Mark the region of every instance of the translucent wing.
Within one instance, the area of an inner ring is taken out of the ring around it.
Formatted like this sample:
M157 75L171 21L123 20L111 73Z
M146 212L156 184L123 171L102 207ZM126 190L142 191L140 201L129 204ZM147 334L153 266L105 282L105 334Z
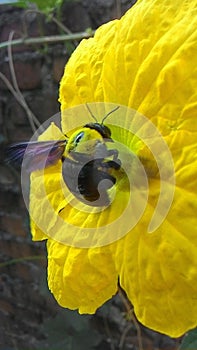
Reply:
M58 141L43 141L23 142L14 144L8 147L6 151L7 157L7 161L12 164L21 165L24 161L24 165L27 171L30 172L48 167L56 163L62 157L66 144L67 140L60 140Z

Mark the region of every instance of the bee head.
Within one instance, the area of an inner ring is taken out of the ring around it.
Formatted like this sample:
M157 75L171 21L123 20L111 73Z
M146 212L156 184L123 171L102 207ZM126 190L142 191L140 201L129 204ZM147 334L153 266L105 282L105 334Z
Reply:
M116 107L105 115L101 123L98 123L97 119L96 118L93 114L87 103L86 106L90 114L95 121L95 123L89 123L84 126L85 128L89 128L97 131L104 139L109 139L107 140L113 142L112 138L111 137L111 130L105 125L104 124L104 120L106 120L108 116L114 112L118 109L119 109L119 106Z
M104 138L111 140L112 140L111 137L111 131L108 127L103 124L97 123L98 122L94 123L89 123L84 126L84 127L89 128L95 130L100 133L100 135Z

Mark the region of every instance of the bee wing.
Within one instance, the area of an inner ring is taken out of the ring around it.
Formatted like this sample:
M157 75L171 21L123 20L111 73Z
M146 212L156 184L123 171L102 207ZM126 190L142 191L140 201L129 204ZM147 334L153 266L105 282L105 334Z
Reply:
M8 163L17 165L21 165L23 161L27 171L30 172L41 169L45 168L54 164L62 157L65 147L67 141L63 140L58 141L43 141L23 142L14 144L8 147L6 151L7 155L7 159Z

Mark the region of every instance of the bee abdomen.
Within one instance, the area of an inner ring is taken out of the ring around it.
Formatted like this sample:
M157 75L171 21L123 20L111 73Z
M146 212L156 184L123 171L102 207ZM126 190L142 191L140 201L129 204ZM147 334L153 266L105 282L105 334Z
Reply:
M113 161L108 161L104 162L103 159L98 159L92 160L88 162L83 166L79 163L66 158L63 164L63 177L66 184L69 189L78 199L87 201L94 205L92 202L96 201L95 204L97 206L105 206L109 204L109 199L107 191L109 189L116 183L116 178L109 173L109 169L119 169L120 165Z

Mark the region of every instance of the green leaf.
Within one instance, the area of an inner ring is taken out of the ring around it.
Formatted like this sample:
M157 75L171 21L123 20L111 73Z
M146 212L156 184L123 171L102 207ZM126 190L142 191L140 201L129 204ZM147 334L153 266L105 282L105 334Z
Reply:
M48 14L48 13L52 12L55 8L57 9L61 7L63 0L47 0L49 1L43 0L33 0L32 2L37 5L37 8L44 13ZM5 5L5 4L9 5L16 6L24 8L28 8L29 6L30 1L26 0L0 0L0 5Z
M63 1L64 0L47 0L49 1L43 0L34 0L33 2L36 4L39 10L47 14L54 10L56 7L56 9L60 7Z
M91 323L91 316L87 315L79 315L77 311L73 311L65 309L59 311L58 315L54 318L51 319L44 322L43 327L44 332L48 334L47 341L44 342L42 349L53 350L92 350L96 348L100 344L103 339L102 335L97 332L93 327Z
M196 329L192 330L186 334L180 347L180 350L196 350L197 348L197 327Z
M26 8L28 7L29 1L23 0L0 0L0 5L10 5L19 7Z

